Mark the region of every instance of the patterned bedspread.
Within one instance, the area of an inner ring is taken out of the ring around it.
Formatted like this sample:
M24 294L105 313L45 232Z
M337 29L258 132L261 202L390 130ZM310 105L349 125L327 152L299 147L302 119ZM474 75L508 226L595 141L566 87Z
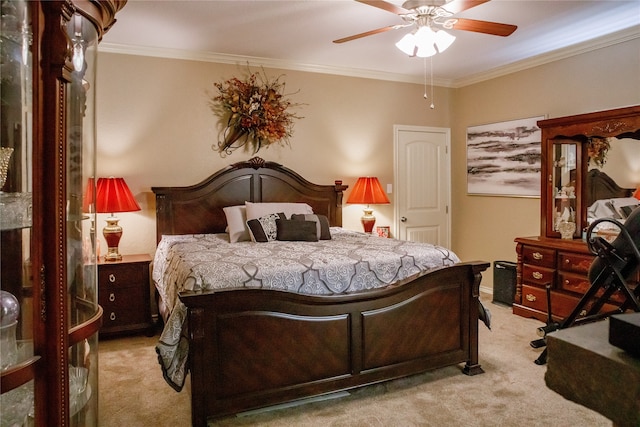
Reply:
M331 231L332 239L313 242L289 242L279 241L264 243L242 242L230 243L226 234L164 236L158 246L154 260L153 279L160 295L167 307L173 307L156 348L166 381L177 391L182 389L187 371L188 341L182 332L187 309L179 300L178 293L184 291L202 291L232 288L249 288L270 289L315 295L327 295L351 293L385 287L400 281L412 278L434 269L453 265L459 261L458 257L448 249L433 245L379 237L332 226Z

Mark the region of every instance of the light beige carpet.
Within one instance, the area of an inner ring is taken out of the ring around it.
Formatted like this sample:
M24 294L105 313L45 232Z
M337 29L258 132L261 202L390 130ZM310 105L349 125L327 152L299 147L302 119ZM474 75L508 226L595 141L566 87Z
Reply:
M483 294L483 300L493 315L491 332L480 324L480 340L479 357L485 373L471 378L461 373L462 366L449 367L404 379L367 387L352 392L349 396L287 408L222 419L210 424L214 426L404 426L499 426L610 427L612 423L595 412L569 401L547 388L544 381L546 367L533 364L542 349L531 349L529 341L536 338L536 329L542 322L512 315L510 307L493 304ZM100 342L99 410L100 426L190 426L190 396L187 388L178 394L164 382L156 357L154 347L157 337L136 336Z

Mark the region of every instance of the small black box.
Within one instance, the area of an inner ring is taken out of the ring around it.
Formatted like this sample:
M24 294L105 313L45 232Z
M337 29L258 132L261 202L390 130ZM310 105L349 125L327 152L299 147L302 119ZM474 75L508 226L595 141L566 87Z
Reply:
M640 312L635 312L631 313L612 315L610 318L609 333L609 343L626 351L635 357L640 358Z
M515 263L507 261L494 261L494 267L493 274L494 278L493 285L493 303L500 303L512 306L514 298L516 285L516 270L517 266Z

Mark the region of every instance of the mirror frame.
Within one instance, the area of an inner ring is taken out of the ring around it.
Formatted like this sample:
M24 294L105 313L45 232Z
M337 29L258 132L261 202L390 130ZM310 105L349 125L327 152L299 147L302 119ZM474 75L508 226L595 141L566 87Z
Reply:
M560 233L554 230L555 194L553 179L554 157L554 146L559 143L575 142L577 146L576 157L576 213L575 217L576 227L573 238L581 238L583 228L587 227L587 207L585 202L587 191L587 182L588 160L586 144L590 137L624 137L640 140L640 105L571 116L542 120L537 123L541 130L542 159L541 166L541 208L540 232L542 237L560 238Z

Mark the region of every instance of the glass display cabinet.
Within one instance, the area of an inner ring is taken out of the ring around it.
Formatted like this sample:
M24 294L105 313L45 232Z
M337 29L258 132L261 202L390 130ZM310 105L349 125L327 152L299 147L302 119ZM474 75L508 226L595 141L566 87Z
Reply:
M88 426L98 424L98 332L102 317L97 294L97 265L93 224L95 219L93 181L96 163L95 112L95 94L97 46L102 35L115 20L115 13L124 6L125 1L40 1L11 0L1 2L0 65L1 69L0 212L0 382L0 425L19 426L23 425Z

